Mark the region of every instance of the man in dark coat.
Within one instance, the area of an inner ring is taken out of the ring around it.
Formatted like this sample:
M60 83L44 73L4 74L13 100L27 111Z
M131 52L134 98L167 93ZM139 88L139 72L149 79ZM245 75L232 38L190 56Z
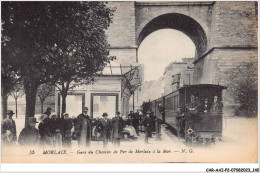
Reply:
M23 146L37 146L39 143L40 137L39 132L35 127L36 123L38 123L34 117L29 117L29 125L27 127L23 128L20 134L18 139L18 143Z
M75 130L77 135L78 143L79 147L89 147L91 143L91 139L92 123L88 114L88 108L86 107L84 108L83 109L83 113L79 114L77 118L77 120L75 126Z
M208 100L206 97L204 100L204 103L200 106L199 111L205 113L209 113L210 109L209 105Z
M112 141L115 146L120 146L120 141L122 137L123 139L123 135L122 133L124 126L124 122L122 118L120 117L120 113L118 110L116 113L116 116L113 118L111 124L112 122Z
M177 134L178 138L183 137L184 137L185 133L185 118L184 113L181 108L181 106L178 106L177 109L176 123L177 125Z
M45 114L49 117L51 114L52 109L53 108L49 107L45 110L47 111L43 113Z
M136 113L133 113L132 117L131 115L131 120L133 127L134 127L137 134L139 137L139 131L138 133L139 129L139 111L138 109Z
M103 118L99 120L99 122L97 126L97 128L99 133L100 131L103 142L103 146L106 147L108 143L108 139L110 138L111 124L111 122L108 118L107 120L108 115L107 113L103 113Z
M186 107L188 111L189 114L193 115L197 115L200 107L200 105L198 101L193 94L192 96L191 94L190 99L191 99L190 102Z
M143 124L145 128L145 143L148 144L148 138L151 131L152 121L150 117L151 112L149 110L148 112L147 110L146 115L142 121L141 124Z
M62 130L62 134L63 138L62 143L63 147L68 148L72 147L71 146L72 135L71 132L72 134L71 130L73 127L73 121L69 118L69 114L65 113L64 114L64 119L62 119L63 128Z
M156 117L154 114L153 110L150 114L150 116L149 116L151 120L150 130L149 135L149 137L152 137L152 132L155 132L156 131L155 122L157 118Z
M61 148L62 146L62 133L63 125L61 119L59 118L58 117L56 114L52 114L51 116L50 114L50 124L52 127L54 131L54 139L55 139L54 143L54 147Z
M39 118L40 123L38 127L40 136L40 145L43 147L54 147L54 140L55 142L54 133L54 129L50 122L49 118L46 114L42 114Z
M211 107L210 112L215 115L220 114L222 112L223 104L218 100L218 96L214 96L214 98L213 103Z
M130 111L130 113L127 118L131 121L132 124L132 119L134 118L134 114L133 111Z
M16 126L15 122L12 118L13 114L16 114L11 110L7 110L7 114L6 112L7 118L3 120L1 125L2 125L1 131L2 135L2 139L3 145L10 146L14 144L17 140L16 130Z

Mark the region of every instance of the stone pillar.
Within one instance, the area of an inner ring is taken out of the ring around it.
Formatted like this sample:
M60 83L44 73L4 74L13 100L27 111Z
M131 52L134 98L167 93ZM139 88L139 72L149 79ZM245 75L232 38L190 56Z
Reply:
M205 54L195 61L194 80L198 83L209 83L216 84L227 85L227 82L225 73L226 71L236 67L241 62L250 60L257 61L257 10L255 2L219 2L214 3L212 10L212 19L208 50ZM224 99L224 105L230 105L235 104L228 99ZM224 92L226 96L227 93Z

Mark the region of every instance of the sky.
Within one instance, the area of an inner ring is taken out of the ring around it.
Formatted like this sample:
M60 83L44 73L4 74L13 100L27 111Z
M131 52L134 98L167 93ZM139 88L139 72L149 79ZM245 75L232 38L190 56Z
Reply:
M152 33L145 38L139 47L138 52L138 60L140 64L144 64L144 81L155 80L163 76L164 70L167 65L171 62L180 62L182 58L193 57L195 56L195 45L189 37L183 33L179 31L171 29L162 29Z

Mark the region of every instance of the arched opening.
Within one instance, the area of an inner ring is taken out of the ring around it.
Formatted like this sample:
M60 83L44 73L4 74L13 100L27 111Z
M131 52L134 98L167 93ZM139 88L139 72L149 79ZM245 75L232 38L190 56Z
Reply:
M144 73L143 80L146 81L157 80L163 76L166 67L168 66L173 62L181 62L183 58L194 58L195 54L196 48L193 42L188 36L181 32L173 29L161 29L156 31L155 31L145 38L139 46L138 50L139 64L143 64L143 68Z
M165 14L157 17L152 20L143 28L138 37L137 42L137 46L139 47L142 42L147 36L155 31L162 29L173 29L178 30L184 33L185 34L192 40L196 47L196 58L197 58L203 55L207 49L207 37L205 32L201 25L191 17L182 14L174 13L168 13L170 14Z
M187 85L180 81L187 81L186 78L188 79L188 84L192 84L193 76L193 63L195 59L202 56L207 51L207 38L206 33L201 25L191 17L182 14L174 13L170 13L161 15L153 19L145 25L138 36L137 41L138 51L137 53L138 63L143 64L143 74L144 76L142 85L135 94L134 99L132 95L130 100L138 100L134 105L140 105L143 101L154 100L159 98L172 92L182 85ZM153 46L156 46L156 40L159 42L163 40L164 31L178 32L175 36L166 35L171 41L160 43L160 46L164 46L168 48L168 50L161 50L157 51L158 55L155 55ZM145 42L149 42L147 51L149 55L148 58L143 58L141 54ZM176 50L172 55L168 55L166 59L162 56L168 51L169 52ZM154 43L148 39L158 33L158 35ZM174 53L176 54L180 52L180 54L174 57ZM176 78L178 78L178 82L174 82ZM186 63L181 59L185 58ZM131 102L128 106L132 107ZM179 74L184 77L178 77ZM184 54L188 52L191 54ZM182 48L178 48L179 45ZM180 35L182 39L179 38Z

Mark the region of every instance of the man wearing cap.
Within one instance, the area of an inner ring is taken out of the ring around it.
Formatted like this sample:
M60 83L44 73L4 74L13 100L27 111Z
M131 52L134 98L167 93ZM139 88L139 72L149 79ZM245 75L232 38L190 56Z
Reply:
M138 133L139 119L139 113L138 115L136 114L132 111L131 110L129 116L128 114L128 119L132 120L130 121L131 123L127 125L132 125L134 128L136 133L139 135Z
M112 123L111 121L112 127L112 142L114 145L119 147L120 145L120 141L122 137L123 139L123 133L122 133L124 126L124 122L122 118L120 116L120 112L118 111L117 110L116 115L113 119L112 117Z
M2 121L2 129L1 127L2 131L2 139L3 145L9 146L15 144L16 140L17 142L16 130L16 126L15 122L12 118L13 114L16 114L11 110L7 110L7 114L6 112L7 118Z
M139 135L140 137L139 132L139 121L140 115L139 114L139 110L137 110L135 114L133 125L136 131L138 137Z
M213 103L211 107L210 112L216 115L222 112L223 104L218 100L218 96L214 96L214 98Z
M60 148L62 145L62 134L63 124L60 118L54 113L50 115L50 123L53 129L54 133L54 147Z
M184 137L185 133L184 135L185 127L185 117L183 112L181 108L181 106L177 106L177 114L176 118L177 130L177 135L180 139L180 137Z
M40 137L39 132L35 127L36 123L38 123L34 117L29 117L29 125L27 127L23 128L20 134L18 139L18 143L23 146L35 146L39 144L39 139Z
M51 115L52 108L51 107L47 107L46 112L43 114L47 114L45 115L49 116Z
M40 123L38 127L40 136L40 145L44 147L45 146L50 147L54 147L54 139L55 141L54 134L54 129L52 125L51 126L49 118L46 114L42 114L39 118Z
M133 123L134 115L133 111L130 111L130 113L127 118L129 119L127 120L130 120L131 125Z
M202 105L199 110L200 110L200 112L208 113L210 109L208 102L208 100L206 97L204 100L204 104L202 104Z
M78 141L78 146L81 147L89 147L91 143L91 134L92 124L89 115L87 114L88 112L88 108L86 107L84 107L82 113L78 115L77 120L75 125L75 129Z
M108 117L108 114L107 113L103 113L102 118L103 116L103 118L99 120L99 122L97 126L97 128L99 133L100 131L103 142L103 146L106 147L108 143L108 139L110 138L111 124L110 120L106 118Z
M62 119L63 128L62 131L63 138L62 143L63 147L67 147L69 148L71 147L71 143L72 137L71 130L73 127L73 121L69 118L69 114L68 113L64 113L64 119Z
M141 124L143 124L145 128L145 143L148 144L148 139L150 131L151 131L152 121L150 117L151 111L148 110L146 113L146 115L142 121Z
M186 107L188 111L189 114L193 115L197 115L199 110L201 106L198 101L198 99L196 99L194 95L191 95L190 98L191 99L190 102Z

